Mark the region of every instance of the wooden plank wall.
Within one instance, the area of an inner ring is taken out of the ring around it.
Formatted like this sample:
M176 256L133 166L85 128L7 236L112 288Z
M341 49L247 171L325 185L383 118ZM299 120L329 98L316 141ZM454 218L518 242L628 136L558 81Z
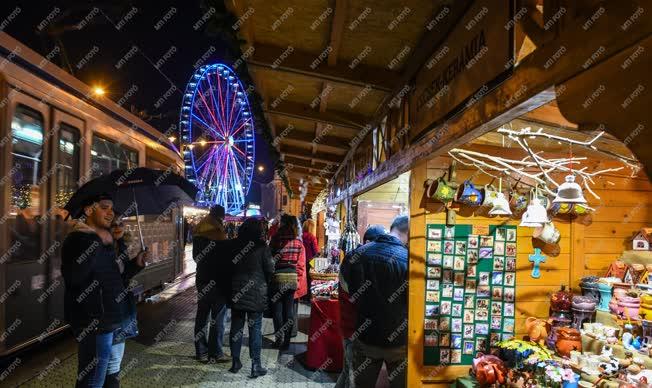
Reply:
M578 284L580 277L589 274L603 275L608 265L616 259L623 250L630 249L629 238L643 225L652 225L652 186L646 176L631 179L612 176L602 176L597 183L595 192L602 198L597 200L585 192L590 205L597 210L593 216L574 219L557 217L553 220L562 237L559 246L559 254L555 257L547 256L546 262L541 264L542 277L535 279L530 276L532 267L527 257L534 252L531 228L518 227L517 271L516 286L516 336L520 337L525 334L524 320L530 316L547 317L550 294L559 289L561 284L569 285L579 292ZM425 368L422 363L424 300L425 285L424 278L425 228L428 223L446 223L445 208L424 196L424 180L440 177L448 168L451 160L447 157L439 157L420 164L412 170L410 206L411 221L410 254L409 348L408 367L409 381L418 381L431 383L449 381L468 372L468 367ZM461 209L457 215L457 224L475 224L485 225L505 223L518 226L520 220L504 218L489 218L484 210L471 213L469 209ZM475 171L461 165L457 171L457 181L461 182L472 175L474 183L487 184L492 179L483 174L473 176Z

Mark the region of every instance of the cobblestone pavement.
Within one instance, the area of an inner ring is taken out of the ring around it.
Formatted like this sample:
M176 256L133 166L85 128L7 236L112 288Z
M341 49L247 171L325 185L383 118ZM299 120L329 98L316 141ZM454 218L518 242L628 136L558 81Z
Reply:
M306 348L309 307L301 305L299 311L299 335L294 339L289 351L281 353L276 349L271 348L273 327L270 319L263 319L263 364L269 371L266 376L253 379L249 378L251 364L248 353L247 336L244 340L241 357L244 366L237 375L228 373L229 364L201 364L194 360L193 330L196 307L196 289L192 287L161 303L139 304L139 320L140 336L132 340L128 340L122 366L122 387L312 387L333 387L337 374L308 371L293 357L304 352ZM74 341L70 334L17 357L21 360L0 385L4 386L41 387L74 387L76 367L76 349ZM227 331L224 342L226 352L230 353L228 349L228 329L231 324L227 322Z

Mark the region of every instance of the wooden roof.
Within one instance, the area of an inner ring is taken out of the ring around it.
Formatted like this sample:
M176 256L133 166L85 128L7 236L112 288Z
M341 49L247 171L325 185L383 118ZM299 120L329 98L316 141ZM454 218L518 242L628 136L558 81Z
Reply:
M415 56L424 41L432 42L433 33L443 37L447 31L433 31L427 27L444 6L465 7L464 3L445 0L386 0L381 3L373 0L274 0L228 0L227 5L240 21L239 32L245 42L241 50L247 54L248 67L257 88L264 101L263 110L276 138L275 145L289 169L288 175L293 191L298 192L299 179L306 178L311 182L306 202L311 203L326 184L346 155L350 142L374 117L383 103L389 101L390 94L398 86Z

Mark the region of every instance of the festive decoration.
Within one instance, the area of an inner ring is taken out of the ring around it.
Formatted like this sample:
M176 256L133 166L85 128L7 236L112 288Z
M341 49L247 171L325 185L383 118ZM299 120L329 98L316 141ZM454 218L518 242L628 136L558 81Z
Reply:
M228 214L237 214L242 210L252 179L254 167L255 143L254 131L248 99L242 84L229 67L219 63L200 67L192 76L185 89L180 116L180 126L183 156L186 164L186 177L200 189L197 200L197 204L208 206L219 204L223 206Z
M557 193L553 203L587 203L582 193L582 189L575 181L575 175L569 175L565 177L565 182L557 189Z
M529 261L534 263L533 264L533 268L531 273L531 277L536 278L540 278L541 276L540 267L540 263L545 262L545 258L546 257L541 254L541 250L539 248L535 248L535 253L529 256Z
M545 223L549 222L549 220L546 209L541 204L539 198L535 196L531 201L527 208L526 212L523 214L522 219L520 226L537 228L538 227L542 227Z

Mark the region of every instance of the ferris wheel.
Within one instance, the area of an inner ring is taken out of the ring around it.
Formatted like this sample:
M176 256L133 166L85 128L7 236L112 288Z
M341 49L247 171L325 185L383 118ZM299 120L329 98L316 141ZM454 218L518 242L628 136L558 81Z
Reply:
M198 187L197 206L222 205L228 214L237 214L243 209L252 179L255 159L255 142L254 129L251 111L245 90L233 70L226 65L217 63L200 67L192 76L186 87L183 98L180 116L181 143L185 166L186 177Z

